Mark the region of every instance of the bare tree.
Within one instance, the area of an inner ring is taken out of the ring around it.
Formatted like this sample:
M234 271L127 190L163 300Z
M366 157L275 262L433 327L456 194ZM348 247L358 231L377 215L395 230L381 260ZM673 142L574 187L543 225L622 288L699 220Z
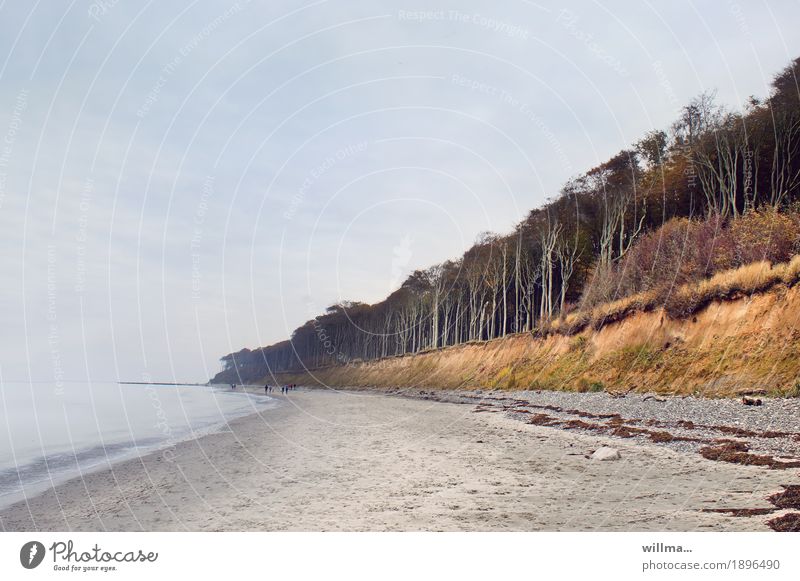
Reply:
M575 271L575 265L581 254L578 237L577 229L574 236L561 236L555 248L556 257L558 261L561 281L560 288L559 312L563 313L565 306L569 283Z
M555 251L558 244L561 232L563 228L561 224L550 220L548 215L548 219L540 232L541 260L541 283L542 291L540 299L540 307L539 311L540 319L548 319L552 318L554 308L553 293L554 265L556 256Z

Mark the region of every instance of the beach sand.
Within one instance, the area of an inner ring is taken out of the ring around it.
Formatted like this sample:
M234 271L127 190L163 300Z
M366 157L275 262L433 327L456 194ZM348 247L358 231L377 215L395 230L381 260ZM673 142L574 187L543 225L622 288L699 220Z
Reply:
M701 509L771 507L765 498L785 484L798 481L797 470L774 470L715 462L656 446L526 424L498 414L473 413L474 406L387 396L368 392L297 391L281 397L281 406L231 422L231 431L209 435L72 480L0 512L0 530L219 531L392 531L396 530L501 531L574 530L584 531L705 530L768 530L765 521L777 515L741 517L705 512ZM599 462L586 456L604 444L620 450L622 460Z

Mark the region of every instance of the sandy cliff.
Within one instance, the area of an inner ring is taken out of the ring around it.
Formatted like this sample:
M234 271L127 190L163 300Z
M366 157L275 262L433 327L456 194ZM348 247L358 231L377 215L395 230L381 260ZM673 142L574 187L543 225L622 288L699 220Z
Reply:
M731 395L750 390L762 390L775 395L797 394L800 377L800 287L778 286L765 293L733 300L713 302L690 318L678 321L669 317L660 309L634 314L596 330L588 329L574 336L555 335L537 339L526 333L488 342L462 345L419 354L310 370L306 373L281 374L276 379L283 383L322 384L333 386L385 386L439 388L537 388L587 391L596 390L621 391L633 390L680 394L693 393L710 397Z

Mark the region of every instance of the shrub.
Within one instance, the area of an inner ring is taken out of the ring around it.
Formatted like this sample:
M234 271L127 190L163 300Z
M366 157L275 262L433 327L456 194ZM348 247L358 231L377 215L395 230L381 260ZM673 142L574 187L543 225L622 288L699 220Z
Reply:
M750 211L739 219L734 221L730 227L730 234L732 241L733 260L736 266L740 266L761 261L766 261L775 263L788 261L795 252L800 238L800 225L796 214L783 214L771 209L758 211Z
M576 391L581 393L592 392L600 392L604 391L605 387L602 381L591 381L585 378L586 377L581 377L576 384Z
M621 296L619 285L620 281L617 270L613 265L597 265L592 273L585 286L581 299L581 310L589 310L598 305L610 302Z
M691 242L698 224L685 218L676 218L667 222L657 230L642 237L621 262L621 270L627 280L625 285L631 292L639 292L667 287L677 284L682 284L696 276L696 245Z
M729 257L731 244L722 219L716 215L703 222L684 218L675 218L667 222L658 229L641 237L617 265L597 268L584 293L582 305L584 309L615 301L634 294L653 291L662 298L666 297L672 289L711 275L715 272L730 267L732 261Z
M702 221L680 218L669 220L658 229L641 237L622 260L615 264L596 268L582 296L581 309L585 312L592 311L589 323L596 327L626 315L632 310L646 309L663 304L670 315L679 317L691 314L712 300L727 298L736 294L750 294L764 289L779 281L791 286L800 281L800 257L791 258L800 252L800 207L781 213L772 209L752 210L730 223L716 214ZM790 261L775 271L769 265Z
M587 326L597 329L632 313L662 306L671 317L680 318L693 314L714 300L722 300L763 291L778 283L792 286L800 282L800 203L782 213L770 208L749 211L738 219L727 221L715 214L702 221L680 218L669 220L658 229L641 237L620 261L612 265L596 266L593 274L584 288L579 310L563 318L560 325L550 331L570 334L579 332Z
M697 267L693 275L697 278L707 278L717 272L735 267L733 259L733 241L730 235L730 231L726 226L725 220L719 214L714 214L702 222L698 222L691 241L697 256L696 261Z

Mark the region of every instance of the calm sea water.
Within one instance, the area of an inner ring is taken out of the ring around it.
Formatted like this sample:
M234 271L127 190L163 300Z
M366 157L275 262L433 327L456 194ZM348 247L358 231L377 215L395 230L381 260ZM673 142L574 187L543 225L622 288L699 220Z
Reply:
M79 474L109 466L113 463L174 445L178 442L225 429L230 420L276 405L277 400L264 396L231 391L228 387L119 385L115 383L67 383L58 388L51 384L5 383L0 386L0 507L37 493Z

